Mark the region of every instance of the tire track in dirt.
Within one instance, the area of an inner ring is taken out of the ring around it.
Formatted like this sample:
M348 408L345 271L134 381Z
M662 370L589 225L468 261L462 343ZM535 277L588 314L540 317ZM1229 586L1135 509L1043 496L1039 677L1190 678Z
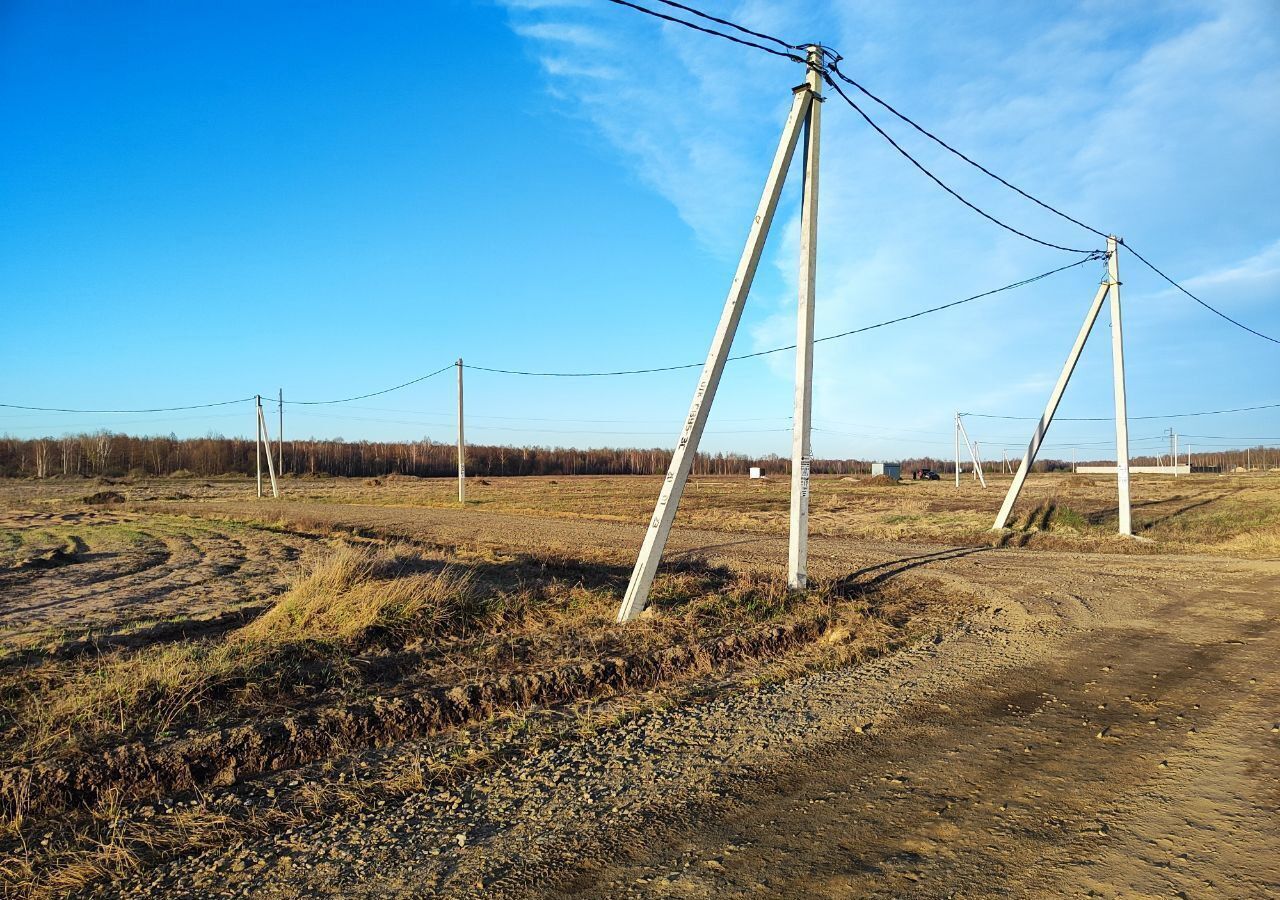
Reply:
M56 567L33 571L10 571L0 583L0 628L4 628L4 641L12 646L29 640L84 643L84 636L108 637L146 622L171 619L219 620L219 614L243 607L254 608L281 591L315 539L250 528L243 535L207 521L171 522L125 513L97 512L56 515L11 515L0 522L10 528L22 530L56 529L69 532L77 547ZM48 637L62 631L64 637Z

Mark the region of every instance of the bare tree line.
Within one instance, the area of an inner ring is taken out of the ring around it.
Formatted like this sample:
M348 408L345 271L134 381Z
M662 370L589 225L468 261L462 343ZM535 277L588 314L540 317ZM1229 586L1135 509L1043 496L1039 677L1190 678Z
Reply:
M135 436L103 430L91 433L27 439L0 436L0 475L7 477L191 475L207 477L255 472L255 443L246 439L215 436L180 439L174 436ZM445 478L456 473L455 446L430 440L381 442L307 439L284 441L282 471L288 475L374 477L396 474ZM568 475L653 475L666 473L672 451L659 448L573 448L530 446L468 445L467 472L479 476ZM753 466L772 476L789 474L790 460L775 454L760 456L726 452L698 454L693 472L700 475L745 476ZM1267 469L1280 462L1280 449L1260 447L1196 453L1195 465L1218 465L1221 472L1241 468ZM814 459L811 470L816 474L862 475L870 473L871 459ZM953 473L955 463L937 458L919 457L900 460L904 473L921 468ZM1049 459L1036 461L1037 472L1070 470L1071 462ZM1133 457L1133 465L1156 465L1156 458ZM985 461L984 469L994 472L1002 467L1001 461ZM1099 460L1087 464L1108 464L1114 460Z

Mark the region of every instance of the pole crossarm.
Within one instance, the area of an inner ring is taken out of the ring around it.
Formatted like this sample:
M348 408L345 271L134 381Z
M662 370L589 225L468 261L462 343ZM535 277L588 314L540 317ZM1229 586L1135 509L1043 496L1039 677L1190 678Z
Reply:
M652 586L710 411L777 207L786 175L815 98L815 92L809 80L793 89L793 101L776 150L756 213L754 217L685 421L645 535L617 617L619 623L633 620L645 609Z

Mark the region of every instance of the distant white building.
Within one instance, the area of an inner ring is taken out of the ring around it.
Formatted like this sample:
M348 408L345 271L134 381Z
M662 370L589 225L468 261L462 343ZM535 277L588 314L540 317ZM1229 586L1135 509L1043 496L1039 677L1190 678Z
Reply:
M878 476L882 475L895 480L900 480L900 475L901 469L900 464L876 462L872 464L872 476Z
M762 471L760 467L750 467L749 474L750 479L758 479L762 478Z

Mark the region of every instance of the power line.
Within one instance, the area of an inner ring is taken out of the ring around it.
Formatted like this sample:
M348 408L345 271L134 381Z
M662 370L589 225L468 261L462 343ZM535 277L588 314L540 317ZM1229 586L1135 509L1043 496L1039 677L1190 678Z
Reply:
M1262 443L1273 442L1280 442L1280 437L1259 438L1253 437L1238 437L1190 434L1183 433L1179 433L1179 436L1185 438L1195 438L1203 440L1234 441L1254 441Z
M677 24L709 35L716 36L735 43L761 50L768 53L802 63L807 62L804 58L785 50L780 50L704 27L680 18L668 15L626 0L610 0L608 1L671 23ZM743 27L675 3L667 3L667 5L685 9L703 18L723 23L744 33L753 34L780 44L785 47L795 48L796 46L774 37L757 33ZM667 0L658 0L659 3Z
M834 90L883 138L900 154L937 185L957 200L975 212L1003 229L1023 238L1046 247L1072 253L1090 253L1094 251L1068 247L1035 237L1002 221L965 198L935 175L899 144L864 111L825 71L822 78Z
M656 0L664 4L751 35L774 42L788 49L779 50L704 27L639 5L628 0L608 0L614 3L654 17L802 63L807 63L806 59L787 51L802 49L802 45L790 43L779 38L749 29L725 19L713 16L689 6L669 0ZM835 82L827 73L827 66L822 71L823 79L874 129L902 155L941 188L972 210L1005 230L1038 244L1065 252L1086 253L1090 251L1065 246L1037 238L1010 225L983 210L962 196L936 176L902 147L863 111ZM832 67L841 58L839 54L825 49L823 54L832 60ZM837 70L840 77L857 87L862 88ZM1051 208L1037 200L1043 207ZM894 110L905 121L909 121ZM1035 199L1019 190L1025 196ZM983 169L994 177L999 177Z
M666 6L679 9L699 17L734 29L746 34L765 40L774 42L787 49L804 49L804 45L792 44L774 36L747 28L725 19L714 16L687 5L671 0L656 0Z
M940 305L851 330L815 339L814 344L851 336L923 316L1025 286L1094 260L1105 258L1105 253L1098 251L1086 251L1082 258L1072 263L993 289ZM669 366L622 370L585 372L541 371L514 370L465 364L465 368L492 373L521 376L577 378L622 376L672 371L702 367L704 363L689 363ZM795 343L763 350L728 357L732 361L750 359L795 349Z
M572 372L534 371L514 370L468 364L464 364L464 368L476 371L517 376L575 378L606 377L658 373L700 367L704 363L689 363L670 366L608 371Z
M1162 271L1144 257L1130 245L1122 241L1121 242L1136 258L1171 285L1211 312L1242 329L1257 336L1274 343L1280 344L1280 339L1267 335L1252 328L1235 319L1198 297Z
M0 403L0 407L6 408L40 412L91 414L129 414L152 413L181 411L219 407L252 401L255 395L251 395L244 398L210 403L162 408L132 409L91 409L51 408L4 403Z
M1018 194L1048 211L1105 239L1108 235L1096 228L1043 201L1005 179L962 152L919 124L858 82L845 74L839 68L839 55L835 54L827 65L828 70L878 104L896 117L962 160ZM1215 314L1246 331L1275 343L1280 343L1280 339L1262 333L1233 318L1195 295L1155 266L1131 246L1120 240L1136 258L1171 285ZM887 135L877 127L878 131L888 139Z
M392 392L432 378L454 367L455 363L450 363L442 368L398 385L369 393L347 398L315 401L298 401L294 400L286 401L286 404L303 405L329 405L356 401Z
M861 84L844 74L839 68L840 57L837 53L828 64L828 69L839 78L856 89L904 122L965 162L1027 199L1060 217L1105 239L1108 235L1041 200L1013 184L963 153L901 112L886 101L874 94Z
M1238 408L1138 416L1129 416L1129 420L1151 420L1207 416L1280 408L1280 403L1274 403ZM1041 418L1034 416L1019 416L963 412L958 414L967 417L1009 420L1023 420L1032 421ZM1112 421L1112 417L1055 417L1054 421Z
M671 424L671 417L660 419L611 418L599 419L600 418L508 416L467 412L467 420L478 419L489 419L520 422L532 422L628 424L646 423L651 424ZM352 409L385 413L401 413L420 416L443 417L450 420L456 415L456 411L445 411L358 406L346 407ZM721 422L750 422L790 420L791 415L718 419ZM319 413L305 413L305 415L319 416Z
M1042 200L986 167L921 125L841 70L838 63L844 58L834 50L819 45L824 58L823 78L871 127L905 158L946 192L975 212L1007 231L1038 244L1054 249L1082 253L1087 251L1071 248L1035 237L1000 220L965 198L935 175L900 145L834 82L829 73L853 87L903 122L960 159L1019 195L1059 217L1100 237L1109 237L1104 232ZM803 63L808 61L786 50L802 50L806 45L792 43L707 13L674 0L656 0L662 4L773 43L787 49L782 51L698 25L624 0L609 0L616 4L711 35ZM1274 343L1280 343L1279 339L1263 333L1235 319L1193 294L1158 268L1126 243L1129 250L1155 273L1214 314L1250 333Z

